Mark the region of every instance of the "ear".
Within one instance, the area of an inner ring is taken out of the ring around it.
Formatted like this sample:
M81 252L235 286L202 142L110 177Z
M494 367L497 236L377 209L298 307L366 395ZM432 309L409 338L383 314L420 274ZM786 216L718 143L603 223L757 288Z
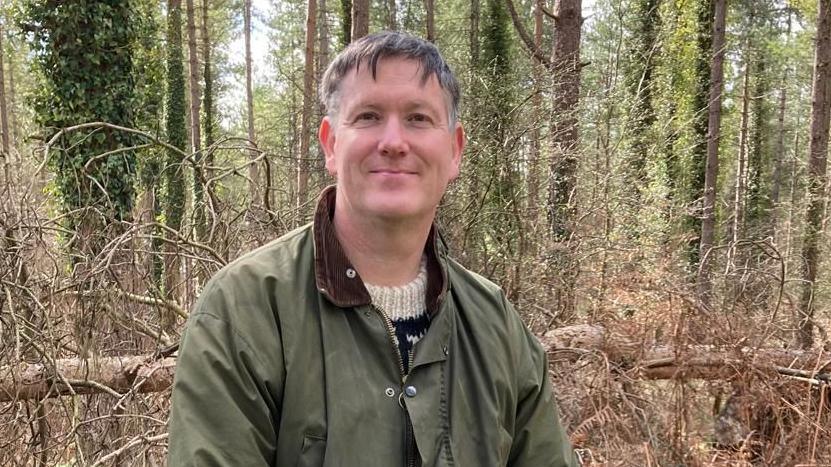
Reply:
M459 174L463 151L466 144L466 137L463 125L459 122L457 122L452 136L452 169L450 175L450 179L451 181L458 177Z
M332 121L328 115L322 119L319 129L318 134L319 141L325 156L325 167L331 176L336 177L337 173L335 161L335 154L334 150L335 140L335 133Z

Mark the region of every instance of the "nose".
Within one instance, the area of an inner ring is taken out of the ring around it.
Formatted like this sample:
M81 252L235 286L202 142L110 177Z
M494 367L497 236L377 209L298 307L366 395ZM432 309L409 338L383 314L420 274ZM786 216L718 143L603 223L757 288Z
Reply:
M388 118L383 127L378 146L379 151L382 155L389 156L400 156L405 154L409 149L404 128L399 118Z

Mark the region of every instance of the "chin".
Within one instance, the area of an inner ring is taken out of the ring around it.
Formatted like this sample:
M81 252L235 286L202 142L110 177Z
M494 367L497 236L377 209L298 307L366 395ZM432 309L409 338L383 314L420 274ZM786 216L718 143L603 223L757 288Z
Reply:
M427 211L418 207L399 202L399 203L391 202L393 203L382 203L373 205L369 205L367 211L375 217L386 220L395 221L399 221L417 218L427 215Z

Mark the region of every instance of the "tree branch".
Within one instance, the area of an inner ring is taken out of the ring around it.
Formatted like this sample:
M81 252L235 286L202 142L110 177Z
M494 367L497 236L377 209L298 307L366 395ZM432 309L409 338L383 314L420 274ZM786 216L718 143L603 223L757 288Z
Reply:
M506 0L506 1L512 21L518 34L534 58L536 59L548 69L552 69L552 64L550 60L534 42L526 30L517 14L513 1L514 0Z

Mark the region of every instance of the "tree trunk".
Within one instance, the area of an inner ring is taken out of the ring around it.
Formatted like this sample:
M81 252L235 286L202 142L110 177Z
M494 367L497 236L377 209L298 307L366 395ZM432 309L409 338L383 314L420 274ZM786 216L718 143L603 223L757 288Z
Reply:
M191 148L194 153L199 153L201 150L201 136L200 127L201 101L199 79L199 73L195 17L194 0L186 0L187 16L188 49L189 57L189 75L190 97L190 112L192 133Z
M318 52L316 57L317 67L315 79L316 83L320 83L323 75L330 61L330 37L329 24L327 20L327 0L318 0L318 31L319 39ZM319 112L321 119L325 110L322 103L319 103Z
M572 314L575 306L574 289L578 267L569 245L574 232L574 196L579 136L577 115L580 86L580 70L581 0L557 0L554 7L555 25L555 38L553 50L553 78L554 86L553 99L552 152L551 169L552 179L549 186L548 209L549 224L555 244L554 269L561 278L561 282L556 288L558 310L568 316Z
M8 105L10 112L11 140L11 147L16 149L19 138L19 128L17 120L17 115L15 79L15 70L14 53L12 53L7 56L9 90Z
M470 48L471 62L474 66L478 66L479 62L479 52L480 48L479 41L479 31L480 9L480 5L479 0L471 0L470 5L470 29L469 36Z
M631 138L626 173L629 190L627 197L631 200L628 204L624 228L631 239L637 238L639 229L638 212L647 189L648 180L646 166L654 139L652 131L655 120L655 111L653 103L654 86L653 79L657 61L658 33L660 29L659 0L639 0L633 5L635 22L633 26L629 47L627 72L625 76L628 94L634 100L627 125L628 129L627 134Z
M434 0L424 0L425 10L426 35L426 39L431 42L435 42L436 38L435 23L435 4Z
M771 198L772 216L771 223L774 230L773 235L774 242L778 245L777 237L779 229L779 224L782 220L783 214L780 202L780 193L783 181L783 171L786 157L785 144L785 114L787 106L788 67L786 66L783 71L781 79L777 121L775 159L772 177ZM788 14L786 36L786 41L790 41L792 22L792 12L788 9Z
M683 157L681 152L672 145L679 140L674 135L670 136L671 140L668 147L668 166L672 167L671 183L675 183L679 200L686 205L689 214L684 215L681 236L690 240L686 243L688 263L692 270L697 270L700 265L701 235L704 206L707 160L709 115L705 111L710 105L711 80L713 55L713 21L715 14L715 0L696 0L697 15L696 30L695 85L693 99L693 109L695 113L691 126L693 132L692 163L689 168L678 161ZM670 102L676 116L680 116L678 103ZM692 172L688 177L684 172L688 170ZM674 80L673 88L680 83ZM680 15L675 21L681 20ZM686 178L690 179L684 184Z
M750 80L750 65L748 59L745 63L744 69L742 98L740 120L739 145L739 151L736 160L736 169L733 202L733 208L731 228L729 237L732 244L731 248L732 254L736 253L732 250L742 237L744 224L745 211L746 171L749 134Z
M352 42L367 35L369 31L369 12L370 4L369 0L352 0L352 17L351 40Z
M181 0L168 0L168 24L167 37L168 41L167 62L166 133L170 145L184 152L187 145L185 118L185 93L181 29L182 25L181 10ZM165 181L166 189L164 206L167 226L178 233L182 225L186 200L184 170L182 153L168 148L165 169ZM177 238L170 238L166 244L165 269L165 291L169 298L179 301L178 296L181 289L180 257ZM176 320L176 316L166 312L162 317L162 327L167 331L173 330Z
M352 40L352 0L340 0L341 12L341 48L346 47Z
M391 31L397 30L397 9L396 0L387 0L388 15L387 22L387 28Z
M556 31L553 54L554 69L553 80L555 84L553 100L553 150L552 173L554 177L550 186L549 199L549 218L555 240L560 241L568 239L572 233L572 199L576 166L577 162L576 153L579 138L577 116L580 81L580 57L579 53L581 18L581 0L558 0L555 4L555 25Z
M831 0L819 0L819 4L816 33L816 39L811 116L811 137L809 145L807 209L803 237L802 256L804 264L803 279L804 284L800 304L800 312L798 316L796 342L805 350L813 345L814 294L819 264L819 244L823 229L827 157L829 137L829 120L831 103Z
M255 161L258 154L255 134L254 121L254 112L252 74L251 39L251 0L244 0L244 29L245 51L246 98L248 142L250 149L249 153L249 164L248 168L250 204L253 206L259 205L259 172L257 163Z
M535 59L532 64L533 83L532 108L533 116L530 143L529 165L527 183L528 187L527 210L527 218L532 224L536 224L537 216L539 209L539 164L541 156L542 138L541 130L543 111L542 93L544 87L543 83L545 68L543 64ZM543 0L535 0L534 17L534 44L538 49L542 49L543 21Z
M709 306L712 293L711 271L712 258L709 252L713 246L715 237L715 206L718 171L722 91L723 87L723 71L726 13L726 0L716 0L712 39L712 54L708 116L707 157L705 171L703 215L701 226L701 236L699 254L699 268L697 280L697 289L699 298L705 307Z
M215 208L210 191L210 187L206 185L206 181L212 177L212 171L210 167L213 165L214 122L213 76L211 53L212 49L208 26L209 14L209 0L202 0L201 30L202 46L202 54L204 63L203 76L202 128L204 132L204 151L203 155L198 154L194 184L194 213L196 236L199 241L205 241L209 238L206 210L215 213Z
M297 190L296 203L298 220L297 225L304 224L304 207L308 197L309 161L311 154L310 148L311 122L316 96L314 89L315 55L315 48L317 9L316 0L308 0L305 37L305 57L303 87L303 107L301 116L300 147L297 159Z
M2 23L0 25L0 130L2 133L2 157L7 160L9 159L10 149L10 139L8 119L8 114L6 102L6 93L5 91L6 83L3 66L3 60L5 53L2 40L5 33Z
M190 96L190 113L191 145L195 166L193 185L194 198L193 202L195 230L198 234L203 233L204 227L198 224L204 224L202 178L200 163L202 159L201 144L200 118L201 110L201 101L199 79L199 70L196 33L194 0L186 0L189 67L188 71Z

